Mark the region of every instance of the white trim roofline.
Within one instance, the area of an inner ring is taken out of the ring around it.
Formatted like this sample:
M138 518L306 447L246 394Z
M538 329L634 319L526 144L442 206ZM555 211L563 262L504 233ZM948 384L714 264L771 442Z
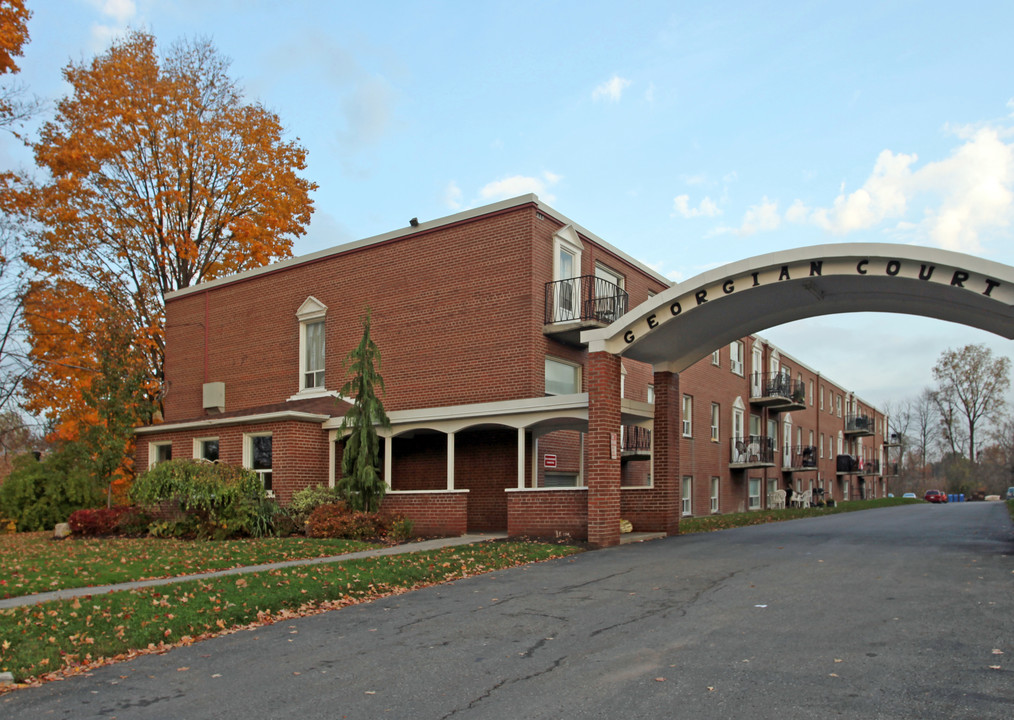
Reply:
M235 425L259 424L269 422L296 421L323 423L329 419L329 415L296 411L282 411L242 416L233 416L222 418L212 418L196 421L162 424L134 428L135 435L139 435L206 428L212 428Z
M193 286L166 293L166 301L255 277L262 274L290 268L322 259L393 240L405 238L416 233L454 224L528 204L534 204L540 212L553 217L564 225L573 225L579 232L667 286L672 286L672 281L633 258L539 200L537 195L530 193L429 221L419 223L415 226L406 227L303 255L284 259L274 263L201 283Z

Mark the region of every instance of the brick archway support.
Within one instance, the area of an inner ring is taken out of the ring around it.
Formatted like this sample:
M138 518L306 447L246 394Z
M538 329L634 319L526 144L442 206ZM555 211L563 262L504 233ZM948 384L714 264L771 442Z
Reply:
M621 370L620 357L607 352L593 352L588 354L585 380L589 397L588 416L588 466L586 476L588 491L588 542L594 546L605 547L619 544L620 528L620 482L621 476L620 443L621 410L620 387Z
M679 466L681 427L679 414L681 410L679 377L676 373L656 370L654 374L655 404L655 415L652 436L652 483L655 489L662 530L668 535L679 534L679 520L681 512Z

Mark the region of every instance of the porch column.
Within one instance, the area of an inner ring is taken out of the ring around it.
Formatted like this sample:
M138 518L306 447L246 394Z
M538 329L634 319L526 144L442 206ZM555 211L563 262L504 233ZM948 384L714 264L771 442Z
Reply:
M678 374L665 370L655 370L654 375L655 399L654 404L654 421L652 434L653 486L662 508L662 524L667 535L678 535L681 510L679 467L679 452L681 432L679 413L681 405Z
M389 435L385 437L384 450L384 479L387 485L388 489L393 489L393 479L392 475L393 459L393 436Z
M455 466L455 433L450 431L447 435L447 468L446 472L447 478L447 490L452 492L455 488L454 472Z
M604 351L588 352L586 368L586 385L589 396L588 419L588 461L586 482L588 489L588 540L590 544L601 547L619 545L621 463L620 458L620 357Z
M525 486L525 429L522 427L517 429L517 488L522 490Z

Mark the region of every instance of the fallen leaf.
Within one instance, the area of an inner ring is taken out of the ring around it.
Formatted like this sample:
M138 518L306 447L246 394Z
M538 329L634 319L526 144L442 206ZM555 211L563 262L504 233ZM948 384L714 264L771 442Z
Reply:
M992 665L988 667L991 669L998 670L1002 669L1000 665Z
M713 686L708 686L707 689L709 692L713 692L715 689L715 687Z
M835 673L830 673L829 676L832 677L840 677Z
M1002 650L998 649L993 649L992 652L993 655L1003 655L1004 653Z
M838 658L835 658L834 661L834 663L839 663L843 662L843 660Z
M656 677L655 680L657 682L664 682L666 678L662 677Z
M181 672L188 671L190 668L187 666L177 667L177 672Z

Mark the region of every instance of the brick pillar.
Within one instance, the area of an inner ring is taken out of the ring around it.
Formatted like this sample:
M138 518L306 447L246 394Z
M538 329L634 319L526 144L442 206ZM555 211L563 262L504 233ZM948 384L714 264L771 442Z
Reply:
M588 488L588 542L599 547L619 545L621 463L620 432L621 419L620 406L620 358L607 352L589 352L585 372L589 401L586 484Z
M661 506L664 531L669 535L678 535L681 510L679 460L681 429L679 413L681 408L679 375L668 371L655 371L654 376L655 399L654 410L655 414L652 437L653 483L655 495Z

